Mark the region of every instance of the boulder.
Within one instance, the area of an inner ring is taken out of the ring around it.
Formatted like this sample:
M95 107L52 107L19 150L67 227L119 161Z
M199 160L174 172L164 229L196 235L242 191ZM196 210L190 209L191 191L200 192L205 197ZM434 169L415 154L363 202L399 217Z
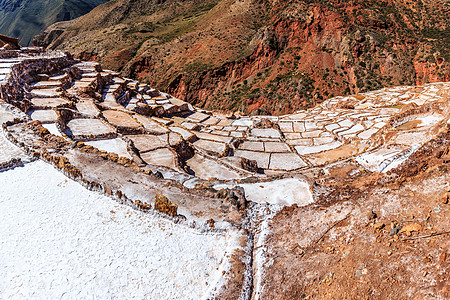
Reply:
M242 169L255 173L258 173L258 165L256 160L252 160L245 158L241 157L240 166L241 164Z

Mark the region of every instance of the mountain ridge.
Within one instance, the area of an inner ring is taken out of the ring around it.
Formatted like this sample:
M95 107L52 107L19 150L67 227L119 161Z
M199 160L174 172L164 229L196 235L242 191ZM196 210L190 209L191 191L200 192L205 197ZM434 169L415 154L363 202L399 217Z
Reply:
M36 1L26 0L0 0L0 31L4 34L19 38L22 45L26 46L30 44L34 36L55 22L64 21L76 18L87 13L99 4L106 2L106 0L58 0L46 1L40 0Z

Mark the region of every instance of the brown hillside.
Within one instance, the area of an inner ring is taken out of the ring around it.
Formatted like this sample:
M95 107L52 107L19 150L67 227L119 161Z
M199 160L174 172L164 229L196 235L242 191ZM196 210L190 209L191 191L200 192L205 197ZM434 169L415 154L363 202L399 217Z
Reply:
M450 79L450 62L449 5L445 0L427 0L419 1L397 0L376 1L306 0L301 1L243 0L134 1L114 0L95 8L91 13L72 21L54 24L34 40L36 44L68 50L82 58L100 60L106 67L121 71L123 75L137 78L199 106L211 109L242 111L246 113L263 113L280 114L312 106L328 97L372 90L391 85L413 85L427 82L446 81Z

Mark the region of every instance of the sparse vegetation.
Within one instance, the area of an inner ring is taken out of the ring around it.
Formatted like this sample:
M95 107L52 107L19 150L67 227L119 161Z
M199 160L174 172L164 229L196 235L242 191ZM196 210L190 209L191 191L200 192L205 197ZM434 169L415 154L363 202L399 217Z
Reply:
M309 107L332 95L343 95L371 90L393 85L418 83L447 78L450 69L449 32L446 26L450 21L441 2L435 3L428 1L410 3L402 0L391 3L384 1L336 1L314 0L285 1L274 7L262 1L243 7L219 0L193 0L178 2L166 1L161 3L138 0L131 2L110 2L104 5L104 9L93 12L69 24L59 23L58 28L66 28L71 39L56 43L55 47L78 53L85 51L96 53L102 62L107 63L106 67L114 66L111 56L123 49L130 49L134 56L120 69L124 75L141 79L156 87L180 92L177 96L205 108L262 111L273 113L286 113L291 110ZM314 82L310 83L301 74L305 74ZM121 18L113 18L118 12L122 12ZM336 31L342 32L342 36L335 36ZM84 34L71 37L79 31ZM437 71L431 76L431 72L435 67ZM179 84L188 88L178 89Z

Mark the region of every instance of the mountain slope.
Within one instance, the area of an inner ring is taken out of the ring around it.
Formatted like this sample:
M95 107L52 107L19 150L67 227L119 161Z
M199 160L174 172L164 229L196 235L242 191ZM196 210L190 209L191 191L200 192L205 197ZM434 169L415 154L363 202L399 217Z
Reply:
M135 1L114 0L100 6L81 18L53 25L35 39L37 44L71 51L82 58L100 60L106 67L121 71L124 75L138 78L199 106L211 109L238 110L247 113L267 113L280 114L312 106L328 97L372 90L386 86L406 84L419 84L450 79L450 34L448 26L450 19L449 4L444 0L425 0L421 1L393 0L370 1L316 0L283 1L271 0L235 0Z
M34 36L55 22L64 21L76 18L87 13L95 7L108 0L17 0L0 0L0 33L20 38L21 45L29 45Z

